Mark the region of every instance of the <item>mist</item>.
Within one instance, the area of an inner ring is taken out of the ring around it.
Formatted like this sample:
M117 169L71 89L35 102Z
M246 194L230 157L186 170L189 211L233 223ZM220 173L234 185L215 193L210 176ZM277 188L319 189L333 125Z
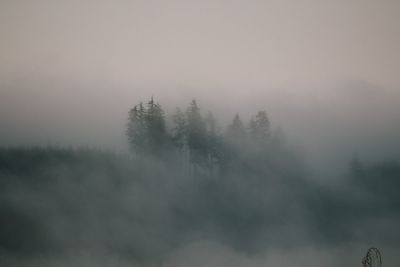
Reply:
M400 246L398 180L400 176L400 96L398 71L400 67L400 4L396 1L290 1L179 1L99 1L1 0L0 5L0 231L0 266L199 266L362 266L361 261L370 246L380 248L385 266L394 266L399 260L397 253ZM150 107L156 108L156 116L149 118ZM139 113L141 101L146 112Z

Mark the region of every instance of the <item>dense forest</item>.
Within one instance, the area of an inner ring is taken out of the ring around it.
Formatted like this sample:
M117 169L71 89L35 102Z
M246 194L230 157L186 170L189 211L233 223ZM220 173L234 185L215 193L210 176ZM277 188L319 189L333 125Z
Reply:
M272 133L270 121L265 111L258 111L247 123L243 122L238 114L235 115L225 131L221 131L219 126L211 111L204 117L194 99L184 113L180 108L176 108L176 112L172 116L171 124L167 125L164 112L160 104L155 102L152 98L145 106L142 102L130 109L126 132L131 150L137 156L167 161L178 160L181 167L191 175L200 174L219 175L240 170L247 171L256 171L262 167L261 161L266 163L265 170L274 171L283 171L283 165L279 166L279 161L284 161L292 166L297 172L301 170L300 162L294 153L290 152L284 143L284 137L282 131L278 130ZM302 175L300 172L295 175ZM269 167L270 163L274 165Z
M131 151L130 155L88 148L64 148L54 147L32 148L0 148L0 255L30 256L62 254L73 251L86 251L116 255L138 261L162 261L171 251L192 241L204 239L217 241L236 250L252 254L270 247L288 247L311 243L323 246L351 242L399 241L400 233L396 226L400 220L400 198L397 192L400 185L400 163L395 161L368 163L355 158L349 164L347 176L332 186L318 183L318 177L312 177L300 154L287 143L281 130L272 130L266 111L259 111L247 122L243 122L239 115L234 115L231 122L223 132L211 112L204 116L194 99L185 111L178 109L169 121L160 105L152 99L146 104L139 103L129 111L126 134ZM388 231L377 231L373 224L384 219Z

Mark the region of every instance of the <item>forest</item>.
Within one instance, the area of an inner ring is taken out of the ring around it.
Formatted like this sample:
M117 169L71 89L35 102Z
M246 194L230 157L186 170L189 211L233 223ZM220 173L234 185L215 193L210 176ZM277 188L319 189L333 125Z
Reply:
M239 113L235 115L225 131L221 131L213 113L209 111L206 116L202 115L200 109L194 99L183 113L180 108L176 108L176 112L171 117L171 124L167 125L164 112L160 104L151 99L147 104L139 103L130 110L126 131L126 135L132 152L137 156L161 160L178 160L181 167L187 171L189 175L195 175L201 173L207 173L211 175L218 175L236 170L231 169L241 164L241 168L252 163L259 165L259 161L271 162L273 153L276 159L286 156L285 161L296 156L284 150L283 133L279 130L272 133L269 119L265 111L259 111L246 123L242 122Z
M399 221L400 198L398 194L400 171L400 163L396 161L364 162L355 157L349 164L346 177L333 185L320 184L311 174L300 153L293 148L285 138L282 130L272 128L266 111L259 111L247 122L243 122L237 113L223 132L211 112L204 115L194 99L184 111L178 108L173 116L167 117L160 104L152 99L145 104L139 102L129 112L125 131L130 154L91 148L39 147L0 148L0 254L17 258L50 255L62 255L79 251L104 254L144 263L161 263L173 251L195 240L213 240L242 253L254 254L272 247L294 247L311 243L320 246L332 246L354 242L398 241L400 232L395 226ZM373 224L383 219L389 231L376 231Z

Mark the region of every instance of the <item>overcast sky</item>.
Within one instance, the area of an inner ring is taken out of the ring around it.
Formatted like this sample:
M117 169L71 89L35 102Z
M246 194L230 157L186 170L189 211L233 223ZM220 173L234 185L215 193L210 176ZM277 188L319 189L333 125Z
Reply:
M116 1L64 0L0 0L0 143L4 145L25 144L81 144L123 147L123 129L128 107L153 95L168 109L188 102L196 96L204 110L213 109L223 118L236 111L242 112L245 118L256 109L267 109L275 126L283 126L289 134L298 132L305 145L338 142L334 137L327 138L326 132L333 132L336 137L350 126L352 135L357 135L367 127L381 129L368 135L370 139L384 132L390 148L400 135L398 129L400 89L400 1L345 0L328 1L316 0L290 1L222 0L184 1L170 0ZM355 144L351 151L359 149Z

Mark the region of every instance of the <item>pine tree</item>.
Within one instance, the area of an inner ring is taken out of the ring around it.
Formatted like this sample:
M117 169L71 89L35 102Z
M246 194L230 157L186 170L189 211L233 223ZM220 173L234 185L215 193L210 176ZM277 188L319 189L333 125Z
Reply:
M147 131L146 127L145 118L145 111L142 103L133 107L129 112L128 121L126 131L126 133L131 150L136 153L141 153L145 149L147 141L146 131Z
M216 121L212 113L210 112L209 112L205 120L206 129L207 137L207 164L211 172L216 168L219 163L221 159L221 144L220 139L217 133L216 126Z
M145 114L146 129L147 141L146 148L147 152L155 156L160 156L160 153L162 153L167 143L167 134L165 122L164 113L159 103L155 103L153 97L147 104L147 108Z
M227 127L223 144L221 148L221 154L220 163L222 172L227 172L231 167L238 164L240 158L243 153L245 148L247 149L246 143L247 139L247 133L243 124L243 123L238 114L236 114L233 119L230 125Z
M264 143L265 142L269 139L270 135L270 122L266 112L264 111L259 111L255 117L255 118L256 119L252 118L249 125L251 138L256 141Z
M189 151L189 158L190 162L200 165L204 165L206 163L207 153L207 137L205 124L201 115L200 110L195 100L193 100L190 105L187 111L187 139Z
M136 133L136 126L138 119L138 110L137 106L134 106L129 112L127 125L126 128L126 134L130 148L133 150L135 149Z
M244 142L246 135L246 131L242 122L239 115L237 114L236 114L232 121L232 123L228 126L226 134L227 141L231 144L238 145L242 144Z
M186 122L184 113L178 108L177 107L176 112L173 116L173 120L172 137L172 141L176 148L181 152L183 152L183 151L187 145L187 144Z

